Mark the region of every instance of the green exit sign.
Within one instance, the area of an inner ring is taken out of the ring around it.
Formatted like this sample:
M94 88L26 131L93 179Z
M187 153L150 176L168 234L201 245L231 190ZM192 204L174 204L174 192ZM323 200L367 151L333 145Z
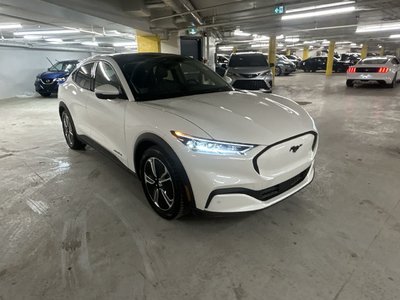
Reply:
M285 9L284 5L278 5L280 6L275 6L274 11L275 14L284 14L285 10Z
M197 28L193 27L191 29L190 27L187 31L188 35L196 35L198 31L197 32Z

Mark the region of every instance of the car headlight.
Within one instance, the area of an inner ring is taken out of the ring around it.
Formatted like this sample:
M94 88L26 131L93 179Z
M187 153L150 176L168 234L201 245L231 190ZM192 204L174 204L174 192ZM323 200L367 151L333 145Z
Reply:
M271 71L268 71L261 73L260 76L269 76L267 75L271 76L272 75Z
M254 148L257 145L246 144L242 144L226 142L217 141L194 137L183 133L178 131L170 131L174 136L191 151L205 154L222 155L243 155L247 152Z
M60 83L61 82L65 82L66 80L66 78L64 77L60 78L56 78L55 81Z

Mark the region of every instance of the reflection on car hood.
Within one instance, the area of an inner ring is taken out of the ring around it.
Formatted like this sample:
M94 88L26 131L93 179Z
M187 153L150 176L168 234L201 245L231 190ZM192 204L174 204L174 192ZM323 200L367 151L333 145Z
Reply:
M144 102L142 103L179 116L195 124L205 131L208 135L217 140L229 141L264 145L268 145L286 138L315 129L314 123L306 111L294 102L286 98L272 94L250 93L236 91L196 95L176 98ZM185 132L185 128L171 128L171 130L178 130L190 134L190 132Z
M38 75L39 78L44 79L52 79L64 77L69 75L69 73L63 71L55 72L51 72L47 71Z
M260 66L262 67L229 67L228 70L235 73L244 74L251 74L264 72L270 70L270 68L265 66L264 67Z

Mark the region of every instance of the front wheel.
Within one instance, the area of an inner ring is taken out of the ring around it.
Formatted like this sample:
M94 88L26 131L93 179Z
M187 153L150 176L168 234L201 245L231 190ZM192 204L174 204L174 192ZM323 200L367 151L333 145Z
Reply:
M157 214L163 218L168 219L176 219L186 214L190 211L187 197L191 197L187 194L188 189L184 181L183 174L184 170L180 170L179 164L175 163L159 146L153 146L145 151L141 160L140 167L140 171L142 182L142 186L147 199L149 203Z
M276 67L276 74L274 75L279 76L281 76L282 72L281 68L280 67Z
M40 92L39 94L43 97L50 97L51 95L51 93L49 92Z
M396 74L393 79L392 83L388 84L387 86L390 88L395 88L395 87L397 83L397 74Z
M347 80L346 82L346 86L349 87L353 87L354 85L354 84L353 80Z
M63 111L61 115L61 118L63 127L63 131L65 139L69 147L74 150L81 150L85 148L86 144L85 144L78 139L75 128L74 124L70 115L67 111Z

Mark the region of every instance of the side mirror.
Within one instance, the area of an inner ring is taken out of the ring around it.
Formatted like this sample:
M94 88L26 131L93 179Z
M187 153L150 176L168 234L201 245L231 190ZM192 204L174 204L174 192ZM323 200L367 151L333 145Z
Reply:
M109 84L105 84L95 88L95 95L100 99L115 99L119 97L120 95L120 91L114 86Z
M224 63L220 65L222 66L221 67L225 69L227 69L227 65L228 64Z
M276 66L275 65L274 63L270 63L270 66L271 68Z

